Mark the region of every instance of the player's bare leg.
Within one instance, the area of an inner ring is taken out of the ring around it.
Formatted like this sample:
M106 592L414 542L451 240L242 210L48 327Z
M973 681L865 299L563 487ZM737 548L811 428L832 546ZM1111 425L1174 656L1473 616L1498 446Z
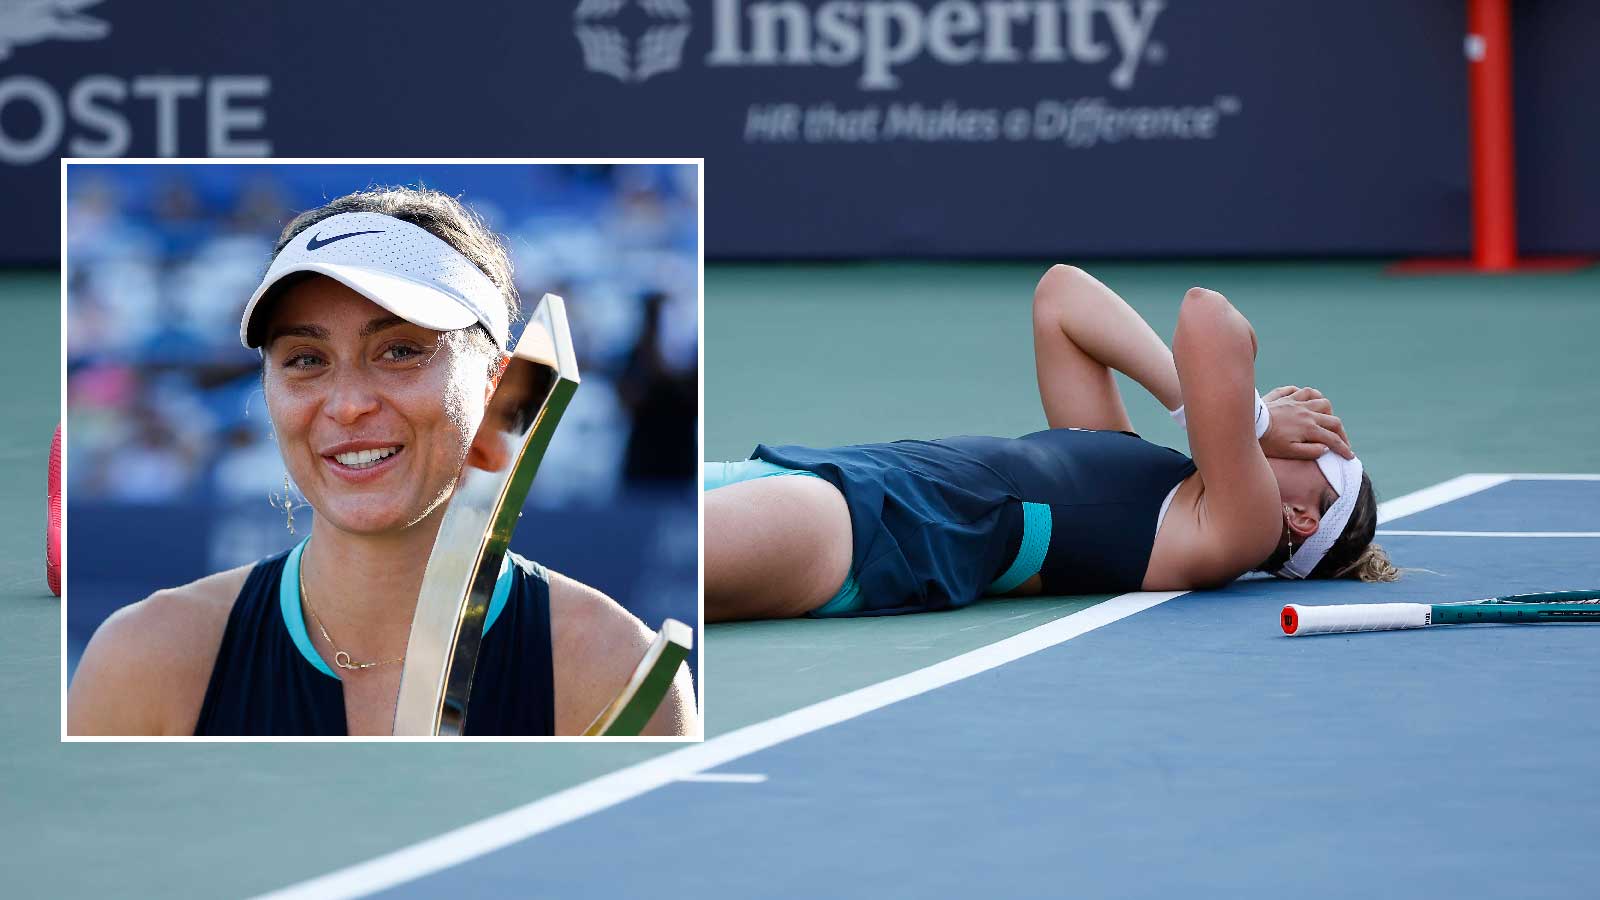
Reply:
M785 475L743 481L705 493L705 618L710 621L798 617L825 604L840 589L849 573L852 551L851 523L844 498L832 484L813 476Z

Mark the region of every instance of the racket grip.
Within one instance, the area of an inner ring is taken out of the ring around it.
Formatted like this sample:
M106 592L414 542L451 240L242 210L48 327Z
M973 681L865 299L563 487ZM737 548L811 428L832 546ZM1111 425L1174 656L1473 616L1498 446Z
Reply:
M1324 606L1287 605L1283 609L1280 623L1285 634L1292 636L1311 634L1357 632L1419 628L1431 625L1431 606L1426 604L1406 603L1385 603Z

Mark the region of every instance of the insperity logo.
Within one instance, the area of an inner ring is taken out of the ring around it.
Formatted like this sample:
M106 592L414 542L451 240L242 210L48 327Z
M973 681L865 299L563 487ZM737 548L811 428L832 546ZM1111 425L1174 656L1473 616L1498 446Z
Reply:
M12 56L12 48L51 40L97 40L106 37L110 31L110 25L104 21L79 13L83 9L97 5L104 0L8 0L0 5L0 62Z
M1132 88L1141 64L1164 62L1167 48L1151 37L1168 0L816 0L710 0L710 49L703 63L712 68L794 68L855 69L857 87L864 91L891 91L903 86L901 67L925 61L948 66L1043 64L1109 65L1108 82L1119 91ZM636 0L652 21L634 41L612 24L631 0L581 0L577 11L578 34L587 67L625 81L643 81L651 75L678 68L690 24L686 0Z
M628 0L580 0L575 12L575 31L582 49L585 66L591 71L610 75L623 82L642 82L657 74L674 70L680 66L683 48L691 29L691 12L685 0L636 0L643 17L625 16L626 8L633 4ZM643 18L643 22L627 23L629 18Z

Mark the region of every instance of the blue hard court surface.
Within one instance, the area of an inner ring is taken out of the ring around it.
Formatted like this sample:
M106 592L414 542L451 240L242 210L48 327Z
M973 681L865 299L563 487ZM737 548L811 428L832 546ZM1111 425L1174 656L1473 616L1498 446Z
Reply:
M1466 497L1445 506L1423 511L1395 522L1392 527L1408 530L1478 530L1567 532L1600 530L1600 481L1551 480L1547 481L1512 481Z
M1276 628L1282 603L1444 601L1560 587L1600 587L1600 544L1592 539L1389 537L1385 542L1401 565L1428 568L1390 586L1245 580L1225 590L1184 596L1007 665L737 760L723 771L768 775L761 784L675 783L558 829L391 890L391 896L497 896L510 892L547 896L890 897L960 896L1499 897L1593 897L1600 817L1600 781L1587 772L1600 752L1600 629L1565 626L1481 626L1289 639ZM1600 531L1600 483L1516 481L1390 524L1394 529Z

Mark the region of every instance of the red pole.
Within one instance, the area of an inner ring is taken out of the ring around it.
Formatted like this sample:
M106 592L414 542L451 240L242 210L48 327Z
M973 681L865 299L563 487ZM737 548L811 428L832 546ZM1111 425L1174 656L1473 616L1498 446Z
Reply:
M1474 226L1474 264L1479 269L1495 271L1513 270L1517 264L1513 120L1511 85L1511 60L1509 0L1469 0L1466 49L1469 62Z

